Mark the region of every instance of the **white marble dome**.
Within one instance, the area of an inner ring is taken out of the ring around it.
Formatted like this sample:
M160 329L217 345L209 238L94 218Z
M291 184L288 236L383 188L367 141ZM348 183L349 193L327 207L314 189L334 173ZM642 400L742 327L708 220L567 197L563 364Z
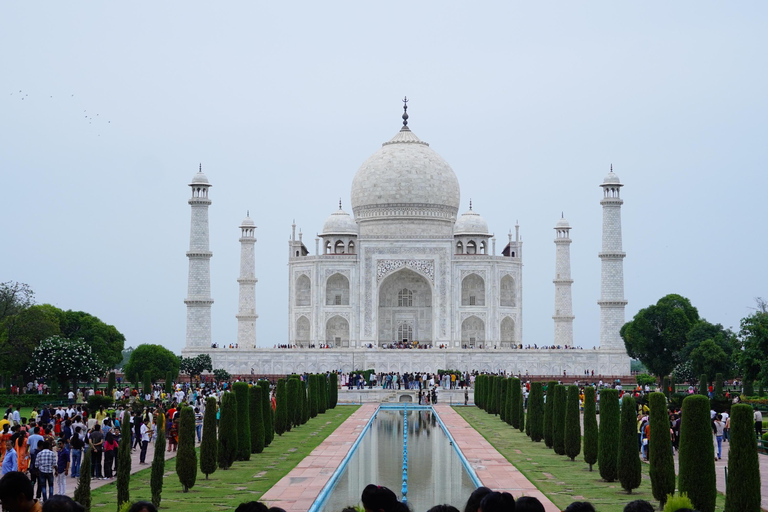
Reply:
M454 236L465 235L489 235L488 225L484 218L470 208L470 210L461 215L457 220L454 227Z
M570 228L570 226L567 220L562 217L560 218L556 224L556 229L559 228Z
M190 184L191 185L210 185L210 184L206 175L200 170L199 172L194 175Z
M241 226L242 227L255 227L255 222L248 216L242 221Z
M340 208L338 210L331 214L325 222L322 231L322 235L357 235L357 225L350 215Z
M620 180L618 176L611 170L606 176L603 183L606 184L620 184Z
M355 217L359 218L365 210L378 209L389 206L409 210L428 210L437 211L443 219L455 218L460 199L460 189L456 175L447 162L405 126L390 141L383 143L381 148L365 161L357 172L352 182L351 199Z

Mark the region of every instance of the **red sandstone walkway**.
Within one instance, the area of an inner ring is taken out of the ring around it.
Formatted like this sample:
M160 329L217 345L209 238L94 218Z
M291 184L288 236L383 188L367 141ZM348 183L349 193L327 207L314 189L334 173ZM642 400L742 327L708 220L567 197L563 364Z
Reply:
M310 507L342 461L378 407L378 404L364 404L294 468L259 499L271 506L281 507L288 512L306 512Z
M559 512L559 508L555 505L496 450L487 440L467 423L453 408L446 404L437 404L435 408L446 427L484 486L499 491L506 491L513 495L516 499L521 496L533 496L540 500L547 512Z

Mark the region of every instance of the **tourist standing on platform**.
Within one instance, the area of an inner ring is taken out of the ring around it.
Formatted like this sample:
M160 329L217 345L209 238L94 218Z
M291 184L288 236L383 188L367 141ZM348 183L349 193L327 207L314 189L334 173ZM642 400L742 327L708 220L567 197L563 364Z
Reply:
M70 461L70 450L65 440L59 439L57 446L57 462L55 470L55 478L57 486L57 494L64 495L66 494L66 479L69 471Z

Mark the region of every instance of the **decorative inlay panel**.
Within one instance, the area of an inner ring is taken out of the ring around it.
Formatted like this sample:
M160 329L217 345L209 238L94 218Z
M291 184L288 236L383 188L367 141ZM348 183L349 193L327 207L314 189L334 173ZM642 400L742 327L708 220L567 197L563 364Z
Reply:
M423 259L419 260L411 259L387 259L387 260L377 260L377 270L376 275L378 284L384 278L391 273L405 267L416 270L428 277L431 283L434 284L434 260L429 260Z

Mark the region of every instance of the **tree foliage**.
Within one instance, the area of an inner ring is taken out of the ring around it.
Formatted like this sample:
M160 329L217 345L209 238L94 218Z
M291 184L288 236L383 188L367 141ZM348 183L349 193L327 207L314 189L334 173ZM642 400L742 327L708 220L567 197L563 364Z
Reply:
M197 455L195 449L195 416L192 407L186 406L182 406L179 421L179 429L178 452L176 458L176 471L184 493L188 492L195 485L197 473Z
M208 476L216 471L218 450L217 428L216 421L217 403L215 397L208 397L206 401L203 425L202 440L200 448L200 470L208 480Z
M237 400L235 396L232 392L224 392L221 397L221 405L219 422L218 441L218 467L224 470L229 469L236 458L238 437L237 433L238 411Z
M247 383L243 382L234 382L232 388L237 400L237 431L238 445L236 455L236 460L245 461L250 460L251 450L250 411L249 387Z
M194 380L195 377L198 377L205 371L213 372L211 356L208 354L199 354L193 357L187 357L179 356L179 371L190 376L190 380Z
M0 364L0 370L10 372L15 375L24 372L33 358L33 353L42 340L61 335L61 331L59 327L59 309L49 305L34 305L20 310L0 321Z
M131 469L131 436L127 434L122 436L118 445L117 456L117 473L116 477L117 503L118 510L125 503L130 501L130 490L129 492Z
M287 390L286 379L279 379L277 384L276 397L275 426L275 433L281 436L286 431L290 430L288 419ZM315 385L315 392L317 392L317 385Z
M508 416L509 424L514 428L518 428L520 419L519 416L519 403L522 399L522 393L520 379L513 377L509 379L509 409Z
M262 379L258 384L262 391L262 417L264 424L264 440L265 447L270 445L274 436L274 421L273 412L270 399L270 382Z
M91 479L92 457L92 449L88 447L84 449L82 459L80 470L80 474L77 486L74 492L73 499L84 507L85 512L90 512L91 508Z
M663 393L651 393L648 400L650 412L649 457L649 471L653 495L663 507L668 495L674 494L675 488L675 475L672 445L670 434L670 426L666 398Z
M263 413L262 398L262 391L261 387L255 385L250 387L248 391L251 441L250 445L252 453L257 454L262 452L264 448L264 426L262 418Z
M567 395L565 417L565 433L564 438L565 450L565 454L573 460L578 456L581 450L581 419L579 403L579 387L574 385L567 388Z
M559 455L565 455L565 423L566 403L567 399L565 386L561 385L555 386L554 398L553 421L553 448L555 453Z
M154 453L151 468L150 482L151 500L155 507L159 507L161 500L163 484L163 478L165 470L165 454L166 444L164 418L163 421L158 421L156 425L157 433L157 438L155 442ZM130 458L130 446L128 449L128 455ZM130 443L130 436L125 436Z
M547 390L543 425L544 431L544 437L545 445L549 448L553 448L553 435L554 431L553 426L554 426L553 419L555 398L554 400L555 388L557 385L557 381L549 381L547 384Z
M753 412L752 407L746 404L735 404L731 409L731 423L729 448L728 475L726 490L725 512L759 512L761 508L761 490L760 473L753 418Z
M768 312L759 310L741 320L739 337L743 345L743 351L740 356L739 366L744 380L749 381L759 379L764 383L768 383Z
M105 323L93 315L80 311L67 310L62 312L59 319L61 334L69 338L81 338L90 346L92 350L109 369L116 368L122 359L122 351L124 347L125 337L113 326Z
M217 382L225 382L230 380L231 376L225 369L214 369L213 372L214 377Z
M740 353L740 343L735 333L719 324L712 324L703 319L693 325L686 337L687 343L680 353L681 360L690 360L692 372L697 375L704 373L708 374L709 380L713 380L716 373L722 373L728 378L735 376L738 365L738 361Z
M154 382L164 379L170 370L174 378L178 375L179 369L179 359L174 353L161 345L149 344L141 344L132 351L130 358L124 369L124 373L131 382L137 382L145 371L149 371L151 381Z
M104 373L105 367L103 363L93 352L90 346L80 339L68 339L61 336L54 336L41 342L35 350L27 372L35 377L55 380L63 384L73 379L90 380Z
M680 360L680 353L687 343L687 335L692 326L699 320L698 311L691 304L687 298L674 294L670 294L660 299L656 304L640 310L633 319L622 327L620 333L624 341L627 352L630 357L638 359L646 366L651 373L660 378L669 374Z
M700 395L690 395L683 400L681 429L680 434L678 489L680 493L686 493L694 504L695 508L701 512L714 512L716 497L716 479L710 415L710 402L707 397Z
M618 396L618 391L614 389L601 389L600 394L599 406L600 408L600 420L598 440L598 464L601 477L608 482L614 482L617 478L618 449L620 434L620 414Z
M595 388L591 386L584 387L584 412L583 416L584 426L583 451L585 461L589 466L589 470L592 471L592 466L597 462L598 452L598 427L596 415Z
M625 394L622 398L621 412L620 435L618 458L618 479L621 484L622 488L631 494L633 490L639 487L642 479L641 464L638 454L637 432L636 401L631 395Z
M535 382L531 384L531 391L529 397L529 412L528 421L530 425L529 429L531 440L535 442L540 442L543 438L543 422L544 408L542 382Z

